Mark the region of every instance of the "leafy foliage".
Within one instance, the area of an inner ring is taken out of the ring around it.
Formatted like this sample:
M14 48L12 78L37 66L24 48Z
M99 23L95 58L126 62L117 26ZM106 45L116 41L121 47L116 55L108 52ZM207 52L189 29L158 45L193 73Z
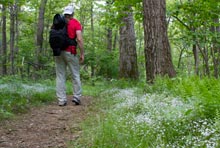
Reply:
M218 96L220 95L219 91L220 83L217 79L213 78L207 78L191 77L186 79L182 78L178 78L170 79L166 79L158 78L156 82L155 86L152 87L153 91L158 91L156 92L161 93L165 92L169 94L170 93L175 96L179 96L183 98L185 98L186 101L190 101L192 99L197 99L198 101L197 108L199 112L198 111L198 115L202 118L212 118L216 115L212 113L214 113L218 110L220 102L220 100Z
M198 57L201 61L206 61L205 64L201 64L199 68L200 74L205 76L209 75L214 75L214 69L218 66L212 63L218 56L218 52L213 55L212 51L219 47L220 43L218 41L219 35L219 31L212 28L218 28L219 26L218 20L219 6L220 3L217 1L198 0L194 1L175 1L171 0L166 3L168 3L167 16L168 14L170 40L173 46L175 58L179 62L178 68L182 68L181 71L183 73L187 72L189 74L193 73L192 65L196 62L194 62L196 60L193 54L192 48L196 46L199 54ZM174 49L180 49L180 53L179 51ZM211 73L208 72L210 69ZM187 62L191 60L192 62ZM204 71L202 70L207 69Z
M217 100L219 93L215 94L219 85L219 81L215 79L204 78L202 79L198 77L192 77L187 79L183 78L169 79L157 78L154 85L138 84L129 86L126 81L113 81L111 84L113 89L109 89L109 87L96 97L97 103L96 109L93 108L91 117L82 125L84 133L82 138L79 138L76 142L72 143L72 147L109 147L110 144L113 147L195 147L219 147L219 107L216 107L220 104ZM215 102L217 106L213 108L211 104ZM118 84L124 85L118 89Z

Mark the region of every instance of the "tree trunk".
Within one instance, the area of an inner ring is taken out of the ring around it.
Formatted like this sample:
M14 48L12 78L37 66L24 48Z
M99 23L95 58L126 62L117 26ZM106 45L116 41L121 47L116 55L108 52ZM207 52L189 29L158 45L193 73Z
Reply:
M3 4L2 11L2 46L1 50L2 48L1 53L2 57L1 61L2 59L2 65L1 63L2 67L2 73L3 75L7 75L7 65L6 67L7 63L7 48L6 33L6 9L4 5Z
M112 28L114 27L107 25L107 50L111 52L112 50L112 35L113 33ZM109 12L111 15L111 10L109 8L112 4L112 2L107 0L106 3L107 7L108 6L106 10L108 14Z
M112 50L112 29L108 28L107 31L107 50L111 52Z
M219 77L219 70L220 54L220 46L218 44L217 39L213 37L212 40L212 44L213 44L211 48L211 54L213 62L214 70L214 77L217 78ZM215 26L213 25L210 29L212 33L219 34L220 32L220 26L218 25L219 26ZM215 24L219 24L219 19L220 18L216 18L213 20Z
M124 25L120 27L120 68L120 72L119 74L120 78L125 78L138 79L139 76L137 62L136 43L136 39L135 35L134 26L133 14L132 11L131 6L128 6L128 8L126 12L122 12L126 15L122 18L122 23L124 23ZM130 12L127 11L129 10Z
M199 52L198 48L196 44L193 44L193 49L194 61L194 65L195 73L198 77L199 73L199 62L200 64L199 56ZM195 39L194 40L195 42Z
M16 4L14 5L16 5L15 12L15 51L16 53L14 54L18 54L18 49L19 51L18 46L19 32L19 25L18 14L20 10L20 6L18 4L18 0L16 0Z
M90 19L91 23L90 21L91 25L91 39L93 43L94 41L94 30L95 32L94 28L94 24L93 11L93 1L91 1L91 6L90 11L91 21ZM95 60L95 49L92 50L92 55L91 70L91 76L94 77L95 75L95 62L94 64Z
M165 14L166 10L166 7L165 0L143 0L144 12L144 23L145 45L145 53L146 71L147 81L151 83L152 83L156 76L156 75L160 75L162 76L167 75L170 77L174 77L176 74L174 67L172 62L170 45L168 39L167 33L166 18Z
M41 0L41 2L39 10L38 23L37 28L37 32L36 47L37 45L36 52L36 58L35 60L37 61L35 61L37 65L40 65L40 54L43 49L42 50L43 46L43 39L44 25L44 21L45 9L47 1L48 0ZM35 66L37 67L38 70L39 68L39 66Z
M184 48L182 48L180 52L178 63L178 69L180 69L182 57L184 50Z
M205 70L204 75L208 75L206 76L210 77L210 73L209 60L209 56L208 49L204 47L204 53L205 57L204 55Z
M118 44L117 45L118 41L118 31L119 30L115 31L114 39L112 49L116 49Z
M15 50L15 59L17 59L17 57L19 50L18 44L19 42L19 22L18 15L20 10L20 6L18 4L18 0L15 1L15 7L16 5L15 10L15 48L14 46ZM21 68L20 66L16 66L15 72L17 72L22 69Z
M15 6L16 8L15 4L11 4L10 7L10 60L11 66L10 64L11 68L10 69L10 73L14 75L15 73L14 68L15 52Z

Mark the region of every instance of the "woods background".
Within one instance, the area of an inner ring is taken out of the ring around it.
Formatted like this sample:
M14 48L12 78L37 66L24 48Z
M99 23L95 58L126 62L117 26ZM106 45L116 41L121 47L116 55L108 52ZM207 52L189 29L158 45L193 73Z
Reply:
M219 18L220 10L220 3L216 0L131 0L74 0L70 1L48 0L4 0L0 2L0 9L1 13L0 24L1 31L0 36L0 76L15 75L25 78L37 79L44 78L54 78L55 73L52 52L48 43L49 32L54 14L63 12L63 8L67 5L73 5L75 9L75 17L83 24L83 33L85 45L85 62L81 67L82 79L89 79L92 77L102 77L110 79L115 78L144 79L149 82L153 82L154 78L158 75L173 77L177 74L185 76L197 75L202 77L205 76L219 78L220 48L219 40L220 30Z

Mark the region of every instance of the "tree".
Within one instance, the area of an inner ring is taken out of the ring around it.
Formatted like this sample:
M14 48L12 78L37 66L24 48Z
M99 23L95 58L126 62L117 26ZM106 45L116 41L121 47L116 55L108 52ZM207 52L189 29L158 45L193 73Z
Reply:
M11 63L10 67L11 65L10 72L11 74L15 74L14 64L15 58L15 22L16 10L17 4L12 4L14 3L10 4L10 61Z
M44 27L44 19L45 11L47 0L41 0L39 11L38 20L37 30L37 34L36 47L37 47L36 50L36 56L37 54L36 60L36 64L38 64L37 69L40 67L38 67L40 63L39 57L40 59L40 54L43 49L42 50L43 46L43 42L44 38L43 39Z
M171 7L168 14L172 16L173 18L172 26L172 30L177 30L171 35L175 40L180 42L178 46L182 46L187 49L184 50L182 55L184 55L189 61L191 56L193 56L194 64L194 74L201 76L212 76L218 78L219 74L218 70L219 68L220 51L219 50L219 21L218 23L219 18L219 14L220 10L219 11L220 2L217 0L202 0L204 1L197 0L193 0L181 1L181 0L169 5L173 7ZM191 64L186 66L191 67ZM190 73L192 71L187 71Z
M217 78L219 77L219 71L220 55L220 45L218 43L217 38L213 37L212 38L212 42L213 44L211 48L211 54L213 62L214 72L214 77ZM214 22L210 29L213 34L220 34L220 30L219 19L217 15L216 18L213 19L213 23Z
M122 19L122 25L120 28L120 39L119 43L120 53L120 76L121 78L125 78L138 79L139 74L138 71L137 61L136 44L136 40L134 28L134 24L133 15L132 11L131 6L128 5L122 13L124 15Z
M145 44L145 56L146 74L146 78L148 82L152 83L156 76L159 75L163 76L168 75L169 77L173 77L177 74L176 73L172 62L170 45L168 39L167 33L166 14L166 7L165 0L143 0L144 18L144 30L145 38L144 36Z
M107 49L110 53L112 50L113 46L112 41L113 43L112 38L112 33L113 35L112 29L113 27L109 25L108 24L106 29L107 31ZM107 0L106 3L107 7L106 5L106 13L111 13L111 9L110 8L113 3L114 2L112 2L109 0Z
M2 46L1 50L2 64L1 63L2 67L2 74L5 75L7 74L7 65L6 67L7 63L7 43L6 38L7 40L6 35L6 9L4 4L3 3L2 10L2 44L1 48Z
M95 30L94 27L94 8L93 4L94 6L94 1L92 0L89 2L91 3L90 6L90 15L91 19L90 17L91 31L91 40L93 43L95 38L94 35ZM95 76L95 66L94 61L96 60L93 60L92 64L91 62L91 75L92 77ZM94 59L95 55L95 50L96 49L92 50L92 56Z

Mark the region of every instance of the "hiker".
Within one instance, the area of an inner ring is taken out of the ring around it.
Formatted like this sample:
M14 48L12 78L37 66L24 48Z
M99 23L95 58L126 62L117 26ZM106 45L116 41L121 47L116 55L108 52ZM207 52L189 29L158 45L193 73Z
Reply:
M63 14L65 18L67 26L67 31L68 37L73 39L76 38L77 42L77 46L69 46L64 50L61 51L61 55L59 56L55 56L56 74L56 93L58 100L58 104L59 106L63 106L67 105L66 86L65 81L66 83L66 71L67 65L71 73L72 82L73 88L73 95L72 102L76 105L80 105L81 103L80 99L82 90L81 86L80 73L80 66L79 64L84 62L84 51L83 42L82 31L82 27L80 23L77 19L73 18L74 12L74 10L72 6L66 6L64 10ZM80 56L77 55L77 47L80 49Z

